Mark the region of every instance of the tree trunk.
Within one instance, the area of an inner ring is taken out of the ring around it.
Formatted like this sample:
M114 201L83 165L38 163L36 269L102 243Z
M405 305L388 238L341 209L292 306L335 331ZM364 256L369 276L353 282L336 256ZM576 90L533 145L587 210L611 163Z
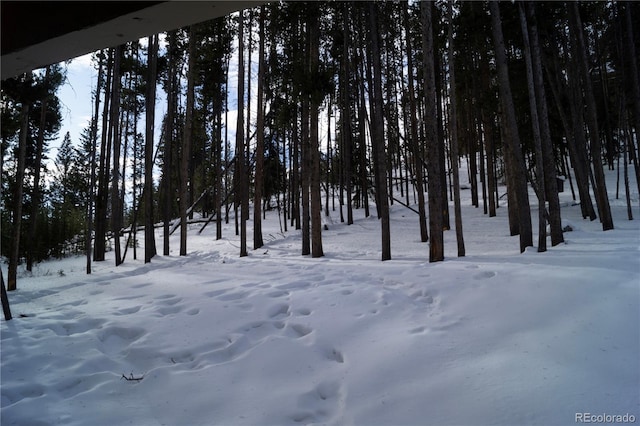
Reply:
M527 81L533 137L534 141L536 161L536 180L537 188L539 229L538 230L538 252L546 252L546 218L545 214L546 206L546 195L544 173L544 160L542 150L541 132L540 120L538 114L538 101L536 91L534 86L533 65L532 66L531 44L529 38L527 20L524 9L524 4L519 2L519 14L523 36L526 68Z
M594 221L597 217L594 209L589 190L588 169L585 147L582 114L578 109L575 102L571 101L579 87L575 83L575 79L571 79L571 87L567 87L564 82L560 80L558 76L560 74L557 57L547 61L545 56L542 58L546 61L545 68L548 82L555 100L555 104L564 129L567 146L578 188L580 202L580 206L583 218L589 218ZM569 104L569 113L566 112L564 104ZM568 102L562 102L566 98Z
M51 69L49 65L46 69L44 79L44 85L47 91L41 100L40 120L36 145L36 152L33 187L31 203L30 221L29 232L29 237L27 243L29 247L27 254L27 263L26 267L27 271L32 271L33 261L33 257L37 250L37 224L38 212L40 208L40 199L41 195L40 186L40 179L42 164L44 137L48 99L49 96L47 84L50 76Z
M417 197L420 232L421 242L428 242L428 234L423 181L422 150L419 145L418 140L418 129L416 105L415 85L414 84L413 52L411 40L408 4L404 5L404 22L406 37L407 62L409 107L410 147L412 153L414 172L413 172Z
M103 67L104 51L100 51L98 55L99 59L97 81L95 95L95 105L91 125L91 148L90 159L91 163L90 170L89 199L87 211L87 222L85 238L86 264L86 273L91 275L92 271L91 261L92 255L92 246L91 241L94 224L94 209L95 195L96 173L96 165L97 137L100 101L100 89L103 79Z
M371 46L371 51L373 70L373 103L371 125L372 149L375 154L374 161L376 180L376 190L379 214L381 221L382 252L381 261L391 260L391 244L389 210L389 200L386 175L386 159L384 129L384 118L382 88L382 73L380 61L381 52L379 47L378 16L378 5L373 2L369 2L369 11Z
M177 94L175 54L174 55L176 34L173 30L167 34L168 41L167 50L168 64L167 87L167 112L164 127L164 148L163 169L162 173L163 177L163 195L164 195L162 208L163 224L163 255L167 257L170 253L170 226L171 216L172 192L171 178L173 166L173 150L175 118L175 107L177 100Z
M486 152L487 172L487 178L489 217L495 217L497 204L496 199L496 193L495 160L494 137L494 128L495 124L493 112L485 105L488 101L484 101L481 110L482 126ZM487 99L495 95L491 88L490 81L489 61L485 52L480 52L480 77L482 90L487 93Z
M98 184L96 202L94 252L94 261L104 261L106 249L107 212L110 154L110 141L111 127L108 120L112 97L111 95L113 76L113 50L112 48L108 50L106 77L104 95L105 99L102 116L102 126L100 156L100 163L98 171Z
M443 215L445 200L443 196L443 183L440 168L441 147L439 143L437 128L437 112L435 86L434 47L432 17L432 2L421 2L422 37L423 51L423 62L425 79L424 124L426 141L428 145L427 156L428 190L430 245L429 262L435 262L444 260L444 219Z
M569 14L570 30L574 39L573 48L573 53L577 59L582 81L582 85L586 106L590 145L594 175L596 184L594 190L603 231L609 230L614 228L608 197L602 159L602 151L598 126L597 113L596 105L589 70L586 51L587 47L584 40L583 32L578 3L568 4Z
M148 59L149 75L147 83L146 102L146 126L145 149L145 172L144 195L145 213L144 217L145 227L145 263L148 263L157 253L155 239L153 204L153 164L154 128L156 86L157 70L158 36L152 36L148 38Z
M12 315L8 298L7 291L5 285L4 278L1 268L0 271L0 288L1 294L0 294L3 313L6 322L12 319Z
M540 127L543 159L544 166L544 179L546 191L546 199L549 205L549 221L552 247L564 242L561 217L561 209L557 189L555 160L550 128L546 90L544 86L542 64L541 60L542 54L538 32L537 17L536 19L533 3L527 3L527 11L529 18L529 23L530 27L534 82L538 109L538 115Z
M310 125L309 120L309 103L308 99L304 99L301 103L302 107L301 118L301 139L300 144L302 164L300 170L301 200L302 204L301 211L302 255L307 255L311 253L310 214L310 195L309 191L310 185L310 173L311 163L310 152L309 129Z
M628 58L629 62L629 67L631 71L630 81L632 90L630 94L632 98L633 112L633 126L635 129L636 139L640 138L640 74L638 68L638 58L636 51L633 37L634 33L638 28L634 28L631 15L632 2L625 2L624 5L626 36L624 42L627 53L624 57ZM627 139L627 145L635 166L636 184L640 192L640 169L638 166L638 160L635 145L632 138Z
M465 257L465 252L460 195L460 189L458 163L458 152L457 115L456 83L453 31L453 5L451 0L448 4L448 55L450 94L450 138L452 175L453 181L455 225L456 227L457 249L458 257ZM470 155L475 159L475 153L471 151ZM476 195L476 205L477 203L477 192L473 191ZM475 175L472 180L475 181Z
M245 156L244 117L244 75L245 71L244 66L244 16L241 11L239 18L238 37L238 78L237 91L238 113L236 127L236 169L237 171L236 190L241 206L239 217L236 211L236 221L240 219L240 234L241 240L240 257L248 256L247 246L246 214L248 211L248 179L246 176L248 173Z
M17 270L19 261L22 217L24 175L25 171L26 157L27 139L29 128L29 112L30 106L28 102L23 99L21 114L21 124L19 140L17 164L15 189L13 199L14 204L11 249L8 268L7 291L13 291L17 289ZM25 84L31 84L31 73L28 73Z
M264 27L265 15L265 7L263 4L260 9L259 34L258 72L257 103L257 121L256 136L257 140L256 147L256 162L255 169L253 215L254 223L253 231L254 243L254 250L264 246L262 232L262 219L261 208L263 195L264 179L264 134L265 130L264 121L264 87L265 59L264 61L265 39L266 36Z
M342 65L343 69L342 75L342 80L340 85L342 92L341 113L343 146L344 152L342 157L344 170L344 183L346 188L347 206L347 225L353 224L352 189L352 171L353 139L351 117L351 113L350 78L351 63L349 55L349 22L348 18L349 14L349 3L344 1L343 34L343 61Z
M187 250L188 219L189 183L189 167L191 154L193 119L195 82L196 40L195 27L190 25L189 30L188 53L187 90L187 94L185 120L183 135L180 169L181 173L180 204L180 256L187 256Z
M123 45L116 46L115 53L113 76L112 105L110 117L110 124L113 134L113 164L111 196L112 234L113 232L115 255L115 265L119 266L122 262L120 240L120 235L123 225L123 214L120 193L120 176L121 137L119 120L120 116L120 89L121 83L120 72L121 62L123 54Z
M311 163L310 176L311 237L311 254L313 258L324 257L322 242L321 198L320 183L320 170L319 137L318 133L319 109L322 93L313 90L310 94L309 114L310 118L309 135L309 150L308 157ZM312 80L319 74L319 47L320 41L319 14L316 6L314 5L312 10L316 13L309 13L308 31L309 43L309 75Z
M524 253L525 247L533 246L532 235L532 227L526 177L526 169L522 153L509 77L509 73L503 35L498 1L490 1L489 3L495 49L497 70L505 136L504 143L508 152L505 156L506 167L511 170L511 179L513 186L508 188L508 192L514 192L517 210L518 228L520 243L520 251ZM509 208L515 208L510 203Z

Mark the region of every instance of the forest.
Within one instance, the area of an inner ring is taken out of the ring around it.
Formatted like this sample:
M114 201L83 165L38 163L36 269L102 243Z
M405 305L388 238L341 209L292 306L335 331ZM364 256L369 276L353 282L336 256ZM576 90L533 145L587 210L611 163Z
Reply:
M2 131L1 256L8 264L7 290L16 290L18 265L25 264L27 270L47 258L85 254L87 273L113 249L116 266L137 255L138 239L143 238L145 263L160 254L169 255L169 235L180 232L180 255L188 255L187 224L216 227L216 238L222 238L222 224L234 220L242 257L263 246L262 221L265 210L278 210L282 233L292 228L302 233L301 256L323 257L323 216L337 210L341 221L352 225L354 208L380 219L381 261L392 259L389 205L399 204L411 211L429 262L444 260L443 232L455 232L458 256L465 256L460 190L470 191L473 205L492 218L502 199L508 200L509 234L519 238L520 252L535 246L540 253L563 242L562 214L557 191L570 191L585 220L600 220L603 232L614 228L604 176L606 169L619 171L616 192L626 199L628 220L634 219L629 174L639 183L638 136L640 129L640 80L638 70L640 7L634 2L483 2L454 0L410 2L373 1L273 2L241 13L94 52L95 86L91 95L93 115L78 142L66 136L54 157L49 144L59 139L62 111L58 91L65 82L65 63L57 64L1 82ZM538 222L533 221L528 189L535 191ZM157 102L166 102L164 116L156 116ZM155 242L155 228L161 228L162 238ZM532 241L536 224L538 241Z

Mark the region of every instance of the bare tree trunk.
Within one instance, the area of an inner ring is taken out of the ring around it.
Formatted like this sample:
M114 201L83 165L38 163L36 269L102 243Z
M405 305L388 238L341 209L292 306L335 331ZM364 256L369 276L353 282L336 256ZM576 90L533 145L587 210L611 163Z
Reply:
M309 114L310 118L309 135L309 150L308 157L311 163L310 173L311 233L311 256L315 258L324 256L322 242L321 196L320 187L320 165L318 124L319 118L319 106L321 99L321 93L317 93L313 90L310 95ZM309 42L309 75L312 79L319 73L319 47L320 41L319 16L317 16L317 5L312 8L315 13L309 13L308 32Z
M544 178L546 193L546 199L549 205L549 220L552 247L564 242L561 217L561 209L557 189L555 159L549 122L549 118L546 92L544 86L542 65L541 60L542 52L540 46L537 21L533 7L533 3L527 3L527 15L529 19L531 38L531 51L536 98L541 137L544 173Z
M236 221L240 219L240 234L241 240L240 257L248 256L247 247L247 238L246 219L248 211L248 180L247 176L248 173L245 155L244 118L244 75L245 71L244 62L244 16L241 11L239 18L238 37L238 78L237 91L238 113L236 132L236 167L237 173L236 190L241 206L239 217L236 210Z
M113 75L113 50L112 48L108 50L105 90L105 99L102 116L102 125L100 155L100 163L98 173L98 184L96 202L95 222L94 257L94 261L104 261L106 249L107 213L108 189L109 179L110 149L110 144L112 131L108 119L112 96L111 95Z
M302 248L301 254L306 255L311 254L310 213L310 195L309 191L310 183L310 171L311 165L310 152L309 129L310 125L309 120L309 101L305 98L301 103L302 107L301 120L301 139L300 144L302 165L300 169L301 201L302 199L301 216Z
M97 81L95 95L95 104L91 125L91 131L90 135L91 141L91 148L90 159L91 163L90 170L89 199L87 211L87 222L85 238L86 264L86 273L91 275L92 271L91 261L92 255L92 248L91 239L94 226L94 209L95 195L96 173L97 127L99 117L100 97L100 89L103 79L103 66L104 52L102 51L98 54L99 60Z
M494 137L493 133L495 124L493 119L494 115L486 107L482 106L481 111L483 134L486 152L487 172L487 178L489 217L495 217L497 204L496 199L496 193L495 160ZM489 62L485 52L480 52L480 77L482 90L487 92L489 97L494 95L490 85Z
M587 47L584 40L583 32L578 2L568 4L570 28L574 38L574 48L573 52L578 60L586 106L590 145L594 175L596 184L594 190L596 197L596 203L598 208L603 231L609 230L614 228L608 197L603 167L602 154L598 125L596 105L589 71L586 51Z
M17 270L19 261L22 217L22 208L23 204L22 200L26 159L27 135L29 128L29 112L30 106L28 101L22 100L21 123L19 141L15 188L13 200L14 204L11 246L11 250L9 258L7 286L7 291L13 291L17 289ZM28 73L25 84L31 84L31 73Z
M410 148L412 153L414 170L413 174L416 188L420 231L421 242L428 242L428 234L423 179L424 181L421 150L418 141L418 130L415 87L414 81L413 54L410 31L410 26L408 8L408 3L404 7L404 21L406 37L407 62L408 74L409 117L410 135Z
M195 71L196 41L195 26L190 26L189 31L188 54L187 95L185 121L182 144L182 148L180 168L181 172L180 207L181 222L180 225L180 256L187 256L187 250L188 219L189 185L189 166L191 154L194 101Z
M379 215L381 222L382 252L381 261L391 260L391 244L389 210L389 199L386 176L386 159L384 131L384 121L381 68L380 59L381 52L379 47L378 16L378 5L373 2L369 2L369 11L371 46L371 53L373 69L373 103L371 125L372 151L375 153L374 162L376 181L376 191Z
M629 64L631 72L630 80L631 80L632 93L633 117L634 117L633 124L637 140L640 136L640 74L638 68L638 59L633 38L634 30L638 30L638 27L634 28L631 13L632 2L624 2L625 23L626 31L625 43L627 54L623 56L629 59ZM629 153L634 161L636 180L636 184L640 192L640 169L638 166L638 159L636 153L635 144L632 137L627 140L627 147L629 147ZM628 136L632 136L631 131Z
M349 55L349 22L348 17L349 13L349 3L344 1L343 44L343 64L342 83L340 86L342 89L342 107L341 111L343 146L344 152L343 156L344 178L344 183L346 187L347 207L347 225L353 224L352 189L352 165L353 139L351 117L351 108L350 93L349 89L350 85L350 75L351 63Z
M146 104L146 126L145 149L145 175L144 192L145 214L144 220L145 224L145 263L148 263L157 253L155 240L155 236L153 206L153 164L154 126L157 70L158 35L149 37L148 46L148 59L149 75L147 83Z
M37 248L36 241L38 220L37 220L41 194L40 187L40 179L42 163L44 138L48 100L48 88L41 101L40 120L36 148L36 153L34 173L34 178L32 194L30 218L29 235L27 243L29 247L26 254L27 260L26 269L32 272L33 258ZM50 66L46 68L44 79L44 86L46 87L51 71Z
M119 117L120 115L120 88L121 84L120 69L124 46L120 45L115 48L113 91L112 89L112 105L110 117L110 125L113 130L113 165L111 195L112 233L113 233L115 254L115 265L119 266L122 262L120 240L120 235L123 225L123 214L120 193L120 180L121 176L120 167L121 146Z
M174 49L176 33L173 31L167 34L168 43L167 50L168 64L167 87L167 111L164 128L164 143L163 176L163 193L164 195L162 208L163 224L163 255L167 257L170 253L170 229L172 197L171 190L171 173L173 166L173 157L172 153L174 138L175 113L176 95L177 86L176 81L176 69Z
M513 183L513 187L508 188L509 193L513 192L515 196L517 207L518 229L520 241L520 251L524 253L525 247L533 246L532 237L532 227L526 177L526 172L517 125L513 100L509 78L509 74L498 1L489 1L496 58L500 96L501 101L505 135L504 142L508 152L505 158L508 167L511 171L511 179ZM510 202L509 209L513 208Z
M543 157L539 115L538 114L538 101L534 84L533 67L531 55L531 45L528 32L528 26L523 3L519 3L519 14L523 36L526 68L527 81L533 137L534 141L536 160L536 182L537 186L536 190L539 205L538 210L539 229L538 230L538 252L546 252L546 193L545 186Z
M8 298L7 291L5 285L4 278L1 268L0 271L0 288L1 294L0 294L3 313L6 322L12 319L12 315Z
M424 119L426 143L428 143L427 158L430 244L429 262L435 262L444 260L444 219L443 215L445 200L443 196L443 189L444 185L440 169L440 160L442 147L439 143L437 127L437 112L435 86L434 47L432 19L432 2L421 2L422 38L423 61L425 80L425 99L424 106L425 110Z
M559 69L557 57L552 60L546 61L545 68L548 82L555 100L555 104L564 129L567 146L578 189L580 201L580 206L583 218L589 218L594 221L597 217L594 209L589 190L588 169L585 147L586 143L584 139L582 112L578 110L576 103L572 99L576 96L575 93L578 88L573 83L575 79L571 79L571 87L567 87L558 77ZM569 104L569 111L568 115L563 105ZM566 97L568 102L562 102Z
M261 208L263 195L264 179L264 87L265 59L264 61L265 39L266 36L264 27L265 15L265 7L263 4L260 9L259 34L260 38L259 43L258 63L257 112L257 124L256 135L257 139L256 148L256 158L254 188L254 209L253 213L254 223L253 231L254 241L254 249L260 248L264 245L262 233L262 219Z
M450 138L452 175L453 181L455 225L456 227L457 249L458 257L465 257L465 252L460 195L458 146L457 117L456 83L453 30L453 2L450 0L448 4L448 57L450 85ZM477 203L477 192L473 191L476 195L476 205ZM470 153L475 159L475 153ZM473 179L475 182L475 175Z

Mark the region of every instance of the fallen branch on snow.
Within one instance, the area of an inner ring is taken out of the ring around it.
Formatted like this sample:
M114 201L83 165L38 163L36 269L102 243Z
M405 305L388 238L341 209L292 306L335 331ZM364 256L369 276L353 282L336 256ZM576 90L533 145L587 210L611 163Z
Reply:
M141 381L144 377L145 376L135 377L134 378L133 373L130 373L130 376L128 377L124 374L122 374L121 380L124 379L128 381Z

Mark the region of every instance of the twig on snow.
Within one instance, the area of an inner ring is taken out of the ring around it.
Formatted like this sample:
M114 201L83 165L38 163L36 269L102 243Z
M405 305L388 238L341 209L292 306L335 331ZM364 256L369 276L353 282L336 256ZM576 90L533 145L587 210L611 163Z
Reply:
M124 374L122 374L121 380L124 379L128 381L141 381L144 377L145 376L135 377L134 378L133 373L129 373L131 374L128 377Z

